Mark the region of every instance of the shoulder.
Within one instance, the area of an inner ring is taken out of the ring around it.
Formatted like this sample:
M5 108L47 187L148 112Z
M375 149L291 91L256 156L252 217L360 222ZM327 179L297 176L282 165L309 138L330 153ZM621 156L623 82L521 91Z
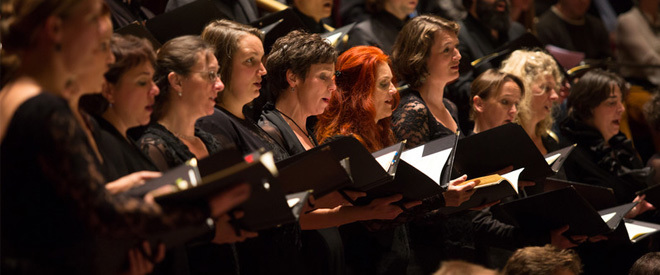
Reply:
M428 109L424 101L419 94L419 93L413 90L406 90L402 92L401 99L399 106L396 110L407 111L405 110L412 111L418 111L427 112Z

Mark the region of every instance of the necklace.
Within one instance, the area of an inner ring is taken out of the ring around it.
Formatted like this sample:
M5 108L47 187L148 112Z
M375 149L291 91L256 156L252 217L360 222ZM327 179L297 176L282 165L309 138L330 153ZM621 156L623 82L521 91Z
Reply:
M315 141L314 140L309 133L302 128L290 117L284 113L277 109L276 109L279 113L289 120L308 138L311 143L315 145Z

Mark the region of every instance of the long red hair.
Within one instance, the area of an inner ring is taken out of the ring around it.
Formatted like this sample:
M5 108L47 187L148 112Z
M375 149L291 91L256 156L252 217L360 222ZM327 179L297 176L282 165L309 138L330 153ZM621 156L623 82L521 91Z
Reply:
M390 58L377 47L369 46L358 46L350 49L339 56L336 65L338 73L336 80L337 89L333 92L328 105L323 114L319 115L316 130L317 140L322 143L325 139L338 135L355 136L371 153L394 143L395 139L391 127L391 118L388 117L375 122L376 113L373 98L373 93L376 88L376 71L379 64L387 64L392 72ZM395 93L392 106L396 108L400 99L399 95ZM396 84L396 79L391 81Z

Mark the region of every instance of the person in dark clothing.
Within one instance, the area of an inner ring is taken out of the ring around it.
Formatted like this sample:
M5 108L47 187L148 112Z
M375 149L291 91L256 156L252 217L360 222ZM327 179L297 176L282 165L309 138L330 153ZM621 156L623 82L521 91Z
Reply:
M416 8L417 1L407 1L403 2L395 0L379 0L368 7L372 11L372 15L366 20L357 24L349 33L349 37L346 48L348 49L354 46L363 45L376 46L383 50L386 54L390 55L397 35Z
M459 44L458 48L462 57L459 66L460 75L457 81L448 85L446 97L456 104L461 128L465 134L472 130L473 124L469 119L470 86L472 81L482 72L490 67L485 65L480 67L480 71L475 71L470 63L478 59L493 53L507 42L514 40L525 33L525 28L517 22L511 22L508 3L504 0L464 0L463 3L468 13L466 18L460 22L460 31L458 35Z
M331 31L321 20L331 16L333 7L333 0L288 0L289 4L293 7L293 9L300 18L305 26L306 26L308 31L312 33L323 33Z
M229 18L227 19L244 24L249 24L255 21L259 18L258 10L256 5L256 1L252 0L213 0L213 2L220 11ZM181 6L194 2L194 0L169 0L165 9L166 12L173 10Z

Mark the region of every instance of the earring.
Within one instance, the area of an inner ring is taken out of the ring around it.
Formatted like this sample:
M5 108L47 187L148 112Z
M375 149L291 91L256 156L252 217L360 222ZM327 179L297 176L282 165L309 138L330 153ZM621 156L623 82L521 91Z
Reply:
M56 43L54 47L55 51L57 52L61 51L61 45L60 43Z
M181 97L182 97L182 92L178 92L178 96Z
M295 88L293 87L291 87L291 92L295 92Z
M113 108L113 106L114 106L112 102L109 103L109 108Z

